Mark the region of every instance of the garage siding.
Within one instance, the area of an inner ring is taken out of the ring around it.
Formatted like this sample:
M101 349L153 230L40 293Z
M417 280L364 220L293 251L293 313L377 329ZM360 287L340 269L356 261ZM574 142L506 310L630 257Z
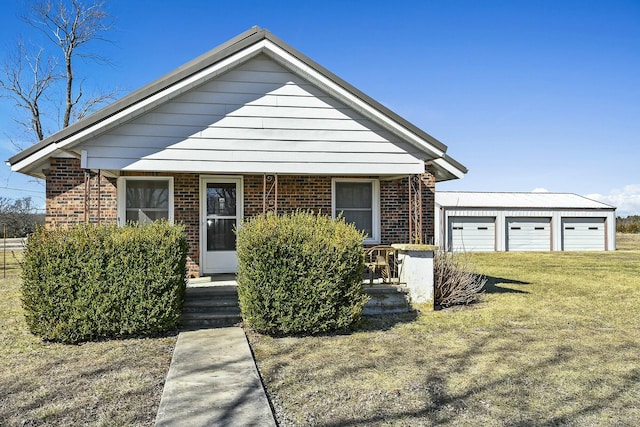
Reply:
M606 249L605 240L605 218L562 218L562 250L569 251L603 251Z
M525 218L506 218L506 251L551 251L551 218Z
M449 220L450 251L460 252L464 251L469 252L490 252L496 250L495 243L495 217L450 217Z

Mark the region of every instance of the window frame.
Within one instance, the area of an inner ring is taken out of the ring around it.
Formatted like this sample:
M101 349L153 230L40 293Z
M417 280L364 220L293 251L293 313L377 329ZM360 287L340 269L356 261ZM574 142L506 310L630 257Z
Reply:
M332 178L332 218L337 218L336 203L336 184L341 182L356 183L371 183L372 199L372 205L371 209L372 213L372 234L365 239L363 243L368 245L371 244L380 244L381 240L381 226L380 203L380 183L379 179L371 178Z
M168 222L173 225L174 221L174 181L173 177L167 176L127 176L123 177L119 177L117 181L117 224L121 226L126 225L126 185L127 181L164 181L168 182L169 197L168 204Z

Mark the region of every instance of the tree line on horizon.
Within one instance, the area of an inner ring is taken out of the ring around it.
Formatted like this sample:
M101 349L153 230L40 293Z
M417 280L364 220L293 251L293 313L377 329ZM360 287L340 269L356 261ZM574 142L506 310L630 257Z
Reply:
M624 218L622 217L617 217L616 224L616 231L620 233L640 233L640 215L631 215Z
M0 238L8 238L25 237L34 232L38 225L44 225L45 219L45 214L35 206L30 197L25 197L18 199L13 199L0 197Z

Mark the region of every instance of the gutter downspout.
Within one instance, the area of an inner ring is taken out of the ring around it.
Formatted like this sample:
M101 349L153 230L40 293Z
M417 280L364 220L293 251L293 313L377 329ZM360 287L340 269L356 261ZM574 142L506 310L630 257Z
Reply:
M101 221L101 171L99 168L97 177L98 181L98 187L97 192L98 190L97 197L97 224L100 225Z
M89 222L90 216L88 211L89 205L90 178L90 172L86 170L84 172L84 222L87 223Z

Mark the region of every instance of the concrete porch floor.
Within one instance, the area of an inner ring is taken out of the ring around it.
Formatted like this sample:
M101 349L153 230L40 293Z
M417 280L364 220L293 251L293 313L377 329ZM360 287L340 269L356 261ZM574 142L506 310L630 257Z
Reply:
M230 273L226 274L218 274L202 276L197 278L188 279L187 287L196 287L219 286L237 286L236 275L237 274ZM373 285L380 286L378 285L391 286L403 286L402 284L396 283L388 284L383 282L381 278L373 278ZM371 282L369 278L363 278L362 284L366 286L370 286Z
M203 276L196 278L189 279L187 283L187 287L197 287L220 286L237 286L236 274L231 273L229 274L220 274Z

